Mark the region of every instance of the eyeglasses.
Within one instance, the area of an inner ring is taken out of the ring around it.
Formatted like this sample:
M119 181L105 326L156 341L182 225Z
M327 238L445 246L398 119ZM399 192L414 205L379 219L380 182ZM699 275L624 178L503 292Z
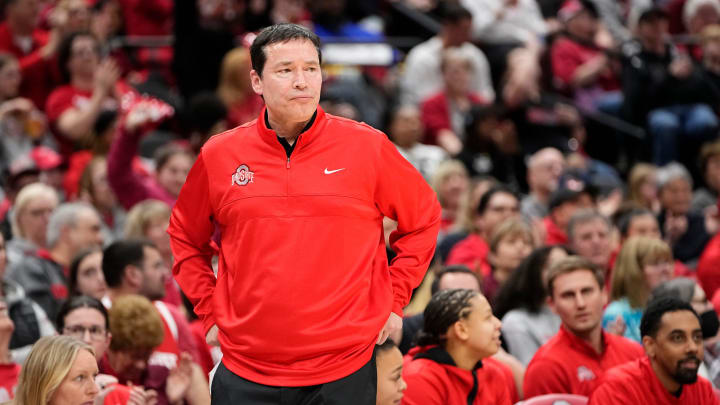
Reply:
M88 328L80 325L76 325L74 326L68 326L64 327L64 334L75 337L82 340L84 337L86 332L89 332L91 339L99 341L106 338L106 330L103 328L95 325Z

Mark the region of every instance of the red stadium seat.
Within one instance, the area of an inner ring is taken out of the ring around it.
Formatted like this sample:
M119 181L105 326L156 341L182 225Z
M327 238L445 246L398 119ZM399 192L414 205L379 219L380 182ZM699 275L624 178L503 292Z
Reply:
M524 401L519 402L515 405L585 405L589 402L589 397L571 394L546 394L548 395L537 396Z

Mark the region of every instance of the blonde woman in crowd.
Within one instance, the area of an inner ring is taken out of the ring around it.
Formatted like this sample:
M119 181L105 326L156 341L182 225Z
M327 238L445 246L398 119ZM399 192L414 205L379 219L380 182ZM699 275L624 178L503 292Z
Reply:
M440 163L430 181L430 185L436 193L442 208L441 227L441 234L446 234L459 217L463 199L466 196L469 189L469 179L467 171L463 164L457 160L447 160Z
M640 207L648 209L657 214L660 210L660 205L656 180L657 166L645 163L639 163L632 168L628 176L628 190L627 201L632 203Z
M664 241L655 238L641 237L634 237L627 240L621 249L612 272L611 281L611 301L605 310L603 317L603 328L611 332L622 335L630 339L640 342L640 322L652 290L663 283L673 278L674 274L674 262L671 249Z
M99 390L94 380L98 372L98 368L93 349L90 345L70 336L53 336L41 338L34 346L20 373L17 389L12 405L65 405L81 403L85 404L94 402L98 396Z

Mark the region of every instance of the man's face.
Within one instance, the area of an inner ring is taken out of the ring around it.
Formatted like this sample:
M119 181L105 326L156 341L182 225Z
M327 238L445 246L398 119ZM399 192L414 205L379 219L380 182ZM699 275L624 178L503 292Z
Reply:
M678 178L667 183L660 191L659 196L662 207L667 210L676 215L684 215L689 211L692 194L691 186L686 179Z
M589 260L602 268L607 268L611 252L609 229L607 225L603 220L598 218L587 222L575 225L573 238L571 245L577 254Z
M50 198L46 196L40 196L30 201L29 201L17 215L18 226L24 238L41 246L45 246L45 240L49 219L52 213L57 206L58 202L56 198Z
M142 282L140 294L151 300L155 300L162 299L165 295L165 285L170 277L170 273L161 256L158 250L151 247L145 246L143 249L143 261L141 270L142 274Z
M101 224L99 216L94 210L88 209L83 209L78 214L75 224L70 229L68 234L70 243L73 250L73 256L81 250L94 246L101 247L103 243L103 238L101 230Z
M533 166L529 169L528 177L531 183L530 187L546 193L551 193L557 189L560 177L564 169L565 163L562 154L558 151L553 149L549 149L538 156Z
M655 337L643 336L643 344L652 362L657 365L656 371L670 377L679 384L691 384L697 380L697 372L704 356L702 329L699 320L692 312L685 310L663 313L660 327Z
M511 194L503 192L497 192L491 197L489 202L486 207L485 211L478 217L479 227L482 233L488 236L492 233L496 226L503 222L505 220L519 215L519 203L516 197Z
M590 270L581 269L557 276L554 280L552 296L548 300L553 311L558 314L564 324L569 330L578 335L584 335L601 326L603 309L607 302L607 295Z
M627 238L638 236L651 237L649 238L660 239L661 236L657 219L651 213L646 215L639 215L632 218L628 227L627 234Z
M95 355L98 361L102 359L110 343L111 335L105 327L106 321L104 316L101 312L94 308L81 307L70 312L66 315L64 320L65 326L60 332L64 335L72 336L92 346L95 352Z
M316 110L319 103L322 79L318 53L311 41L307 40L290 40L290 41L272 44L265 47L266 62L261 75L254 70L250 72L253 90L264 98L271 124L279 125L302 124L308 121Z

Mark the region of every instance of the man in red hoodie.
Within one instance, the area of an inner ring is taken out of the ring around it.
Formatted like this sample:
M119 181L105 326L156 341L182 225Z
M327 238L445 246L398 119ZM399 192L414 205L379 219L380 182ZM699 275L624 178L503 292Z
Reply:
M385 135L364 124L326 114L318 105L322 80L319 38L307 29L293 24L278 24L262 30L251 47L251 80L254 91L263 96L266 106L257 120L211 138L204 146L184 185L173 211L169 229L175 261L173 273L203 323L209 342L219 341L224 357L212 384L213 403L290 404L323 397L327 403L374 404L377 392L373 348L402 326L402 308L407 305L413 288L421 282L434 252L440 220L440 207L435 195L419 173L399 153ZM389 238L396 256L388 267L381 220L386 216L398 222L398 228ZM215 251L209 242L217 226L220 237L217 279L210 263Z
M615 368L606 373L601 383L590 398L589 405L630 404L638 404L677 405L692 404L715 405L720 404L709 381L696 375L703 358L703 335L699 317L690 304L676 298L665 298L653 301L648 306L643 316L640 327L644 346L647 356Z

